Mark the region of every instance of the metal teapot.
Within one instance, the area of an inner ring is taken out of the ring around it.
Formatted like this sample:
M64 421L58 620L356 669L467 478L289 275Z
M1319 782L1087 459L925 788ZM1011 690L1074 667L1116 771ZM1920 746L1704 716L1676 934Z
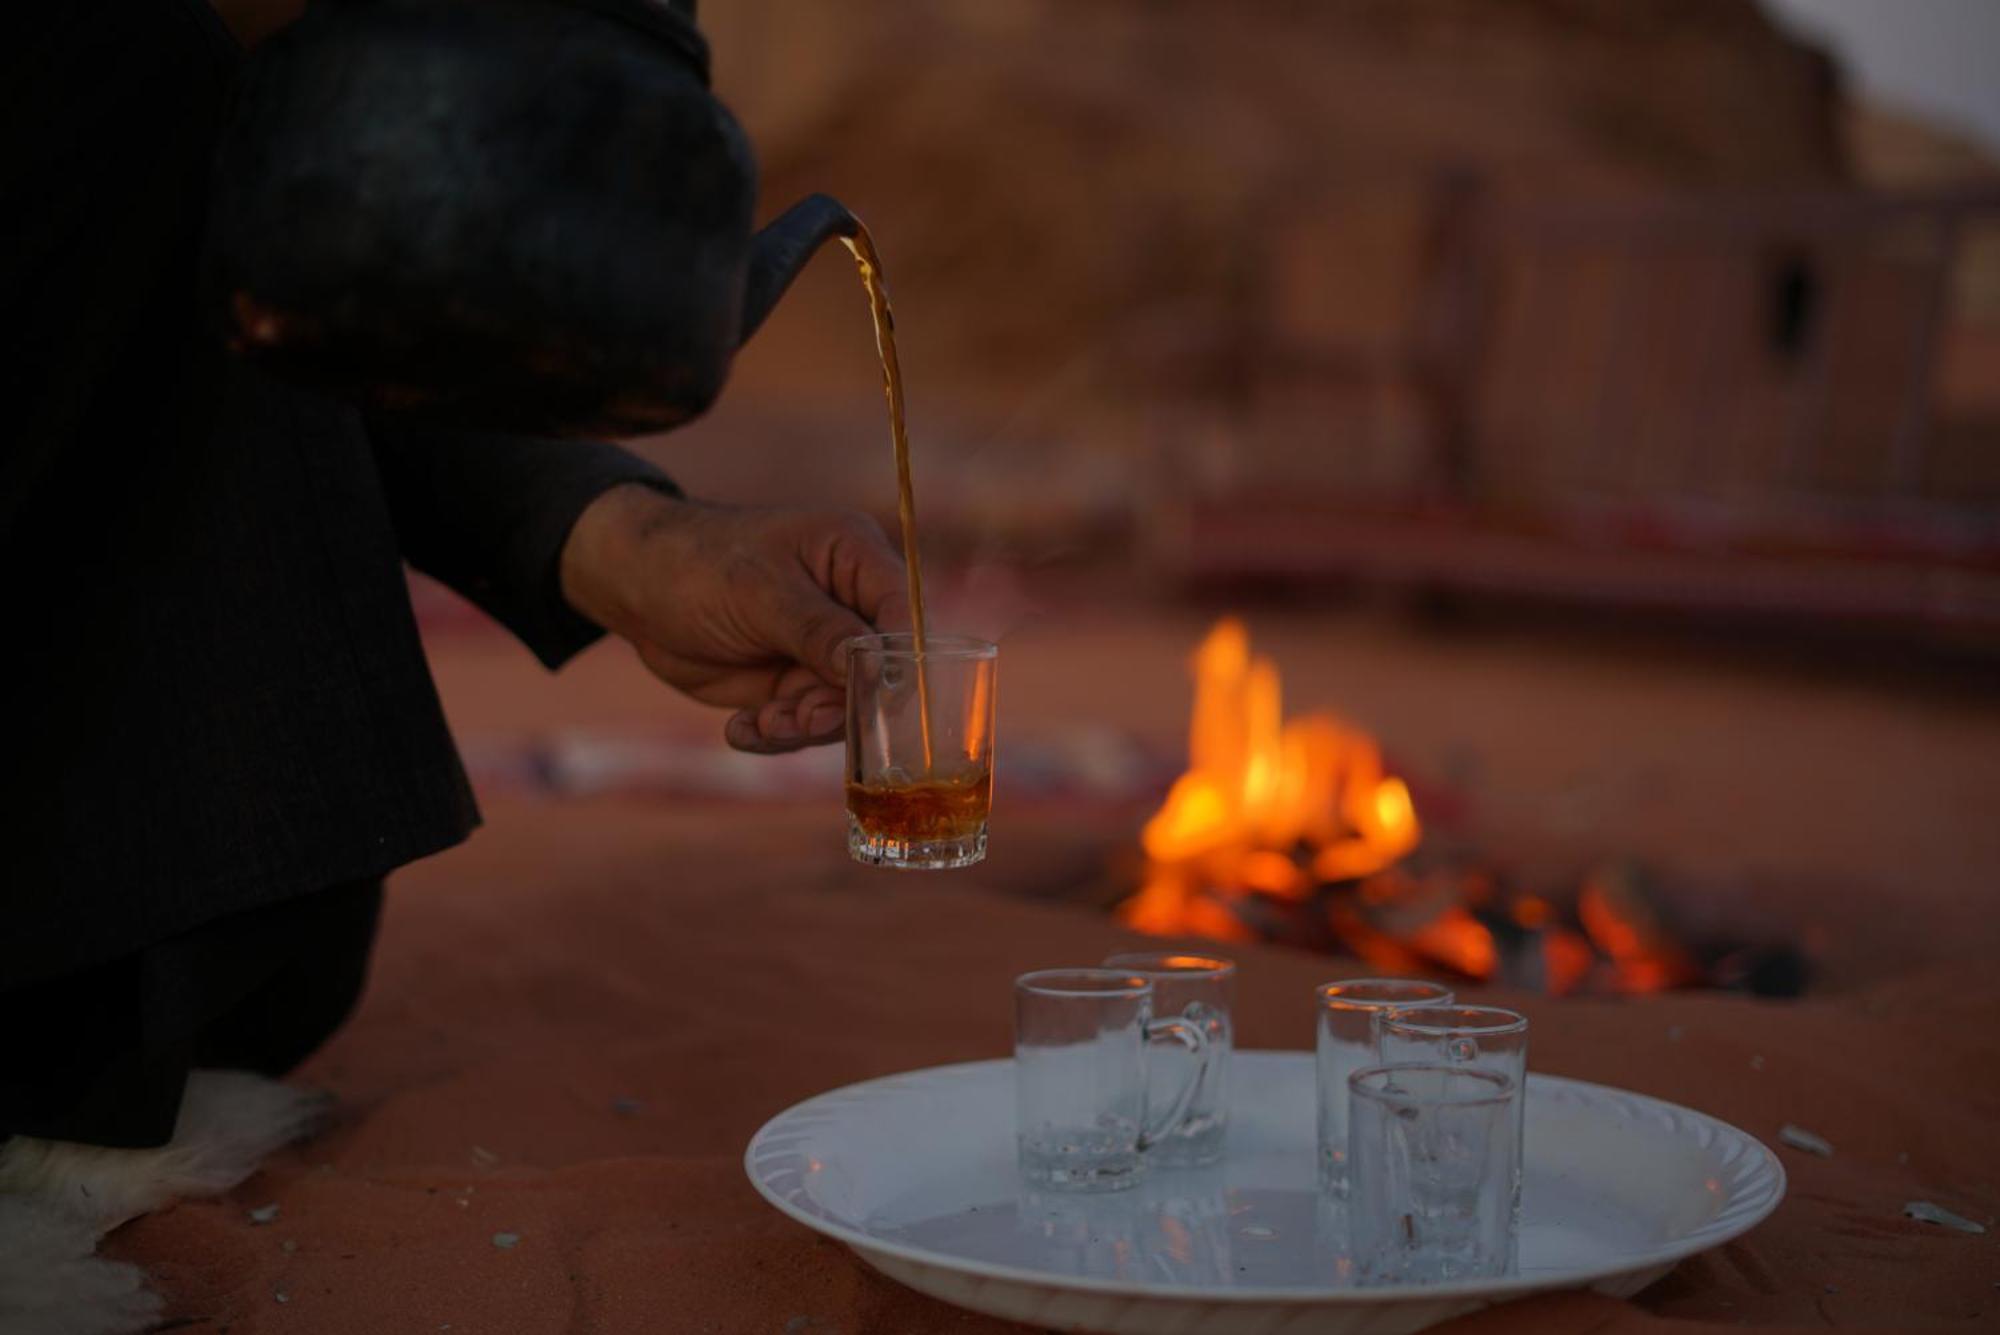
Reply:
M754 332L817 247L859 226L836 200L811 195L753 236L754 158L741 128L708 88L708 47L693 23L693 0L313 0L304 15L248 57L220 143L210 212L208 293L234 347L276 371L371 405L458 423L554 434L627 434L668 428L701 414L721 391L734 351Z

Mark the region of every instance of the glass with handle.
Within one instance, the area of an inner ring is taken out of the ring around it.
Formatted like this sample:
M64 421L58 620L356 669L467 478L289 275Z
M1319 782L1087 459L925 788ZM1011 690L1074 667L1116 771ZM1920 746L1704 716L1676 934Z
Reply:
M1207 1067L1182 1122L1163 1135L1154 1152L1156 1163L1174 1167L1204 1167L1222 1160L1227 1118L1229 1060L1233 1045L1233 1004L1236 968L1232 961L1216 956L1178 951L1116 953L1105 960L1105 967L1139 972L1151 980L1155 990L1155 1012L1164 1016L1179 1016L1201 1025L1207 1040ZM1167 1100L1188 1079L1191 1056L1164 1050L1155 1052L1149 1064L1149 1100Z
M1416 1005L1449 1004L1454 998L1450 990L1434 982L1396 978L1363 978L1326 983L1316 989L1317 1139L1321 1188L1337 1196L1346 1192L1348 1143L1347 1118L1349 1103L1348 1077L1356 1070L1379 1063L1375 1018L1378 1013Z
M1500 1074L1512 1081L1521 1094L1512 1103L1515 1175L1510 1188L1511 1209L1518 1229L1522 1170L1525 1160L1525 1118L1529 1021L1522 1013L1501 1007L1474 1005L1427 1005L1382 1012L1374 1016L1379 1060L1382 1064L1419 1063L1460 1066Z
M1114 1191L1138 1184L1147 1169L1148 1152L1183 1123L1208 1066L1208 1043L1202 1025L1180 1016L1154 1018L1154 984L1144 976L1126 969L1048 969L1024 974L1015 981L1017 1137L1020 1172L1030 1187L1060 1191ZM1193 1057L1187 1077L1163 1107L1149 1106L1147 1071L1150 1048L1165 1041L1179 1045Z

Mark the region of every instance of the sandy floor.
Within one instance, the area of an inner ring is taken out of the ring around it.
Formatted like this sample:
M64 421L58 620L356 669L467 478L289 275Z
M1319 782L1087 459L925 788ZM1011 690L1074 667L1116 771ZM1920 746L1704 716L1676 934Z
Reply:
M369 995L356 1019L300 1075L340 1096L341 1124L220 1200L188 1203L120 1230L110 1251L144 1265L168 1297L171 1327L237 1335L344 1335L373 1330L468 1335L797 1334L982 1335L1021 1330L943 1307L889 1282L763 1204L743 1178L741 1151L761 1122L798 1100L863 1078L1008 1051L1007 979L1027 967L1097 959L1124 939L1104 917L984 892L979 878L901 876L852 867L809 807L651 810L604 799L551 804L498 799L472 843L408 870L394 882ZM1535 1068L1633 1088L1706 1109L1774 1143L1784 1123L1801 1124L1835 1145L1830 1159L1781 1149L1792 1193L1773 1218L1744 1239L1685 1263L1633 1305L1580 1295L1508 1308L1453 1328L1455 1335L1649 1335L1687 1321L1805 1331L1825 1323L1893 1330L1993 1317L2000 1274L1990 1242L1903 1218L1904 1202L1926 1199L1990 1224L1996 1209L1991 989L1965 964L1792 1004L1695 993L1622 1001L1516 999L1535 1024ZM1245 1047L1309 1046L1308 989L1345 966L1273 947L1239 947L1238 1036Z
M342 1123L218 1201L188 1203L120 1230L109 1249L144 1265L169 1298L171 1327L215 1332L626 1335L630 1332L994 1332L1013 1329L918 1298L766 1207L743 1180L741 1150L761 1122L802 1097L878 1074L1007 1052L1006 980L1026 967L1097 959L1125 938L1104 915L1022 898L1127 844L1141 808L999 801L992 862L975 872L926 878L869 871L846 860L831 783L779 801L529 796L495 783L483 832L394 878L371 988L356 1019L300 1075L340 1095ZM1626 848L1765 895L1760 912L1804 914L1838 938L1852 966L1839 986L1791 1004L1699 993L1616 1001L1513 998L1534 1020L1536 1069L1622 1085L1704 1108L1771 1142L1792 1122L1834 1144L1830 1158L1782 1149L1792 1193L1772 1219L1743 1240L1685 1263L1633 1305L1578 1294L1495 1311L1452 1328L1463 1335L1648 1335L1692 1321L1804 1331L1825 1324L1891 1329L1992 1317L2000 1274L1987 1241L1903 1218L1905 1202L1926 1199L1990 1223L1995 1209L1993 1000L1983 961L1917 962L1990 948L2000 716L1991 704L1789 670L1697 667L1660 656L1522 636L1433 637L1386 620L1260 612L1255 629L1290 677L1294 707L1338 705L1380 732L1411 768L1449 776L1493 839ZM1206 619L1188 610L1107 615L1052 608L1025 619L1003 648L1002 743L1106 724L1173 748L1186 702L1178 662ZM652 686L621 648L605 647L551 679L514 645L486 631L437 631L433 641L444 697L474 758L569 729L710 735L717 722ZM1243 947L1237 1033L1245 1047L1308 1047L1307 989L1348 965L1271 947Z

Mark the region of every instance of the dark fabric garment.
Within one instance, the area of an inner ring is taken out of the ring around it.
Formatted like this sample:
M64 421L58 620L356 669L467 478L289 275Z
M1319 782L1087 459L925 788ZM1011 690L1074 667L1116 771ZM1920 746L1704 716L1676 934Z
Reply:
M508 627L549 667L556 667L601 636L602 630L575 612L561 596L558 556L576 517L591 500L617 483L639 483L679 496L679 490L650 465L621 448L595 443L410 429L379 418L371 424L378 468L403 555L411 564L454 588Z
M200 0L64 0L11 12L0 59L0 539L9 592L0 691L8 716L3 745L16 796L0 804L0 988L16 987L117 958L220 917L382 873L463 839L478 818L422 654L399 555L437 574L497 616L553 665L597 634L560 599L557 558L574 518L595 494L623 480L672 489L652 466L616 446L371 429L353 409L273 381L225 354L198 311L196 283L210 151L240 52Z
M0 1051L5 1053L7 1079L0 1081L0 1139L17 1134L122 1148L156 1147L170 1140L188 1073L198 1067L250 1070L277 1077L293 1069L335 1032L361 996L382 900L382 882L371 879L225 917L113 961L18 989L0 991Z

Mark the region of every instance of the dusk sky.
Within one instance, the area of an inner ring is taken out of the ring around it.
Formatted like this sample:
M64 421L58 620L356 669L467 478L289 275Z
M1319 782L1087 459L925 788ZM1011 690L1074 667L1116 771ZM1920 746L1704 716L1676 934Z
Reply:
M1767 7L1793 26L1816 36L1833 49L1867 96L1889 106L1923 113L1926 117L1980 138L1988 148L2000 154L2000 0L1763 0Z

